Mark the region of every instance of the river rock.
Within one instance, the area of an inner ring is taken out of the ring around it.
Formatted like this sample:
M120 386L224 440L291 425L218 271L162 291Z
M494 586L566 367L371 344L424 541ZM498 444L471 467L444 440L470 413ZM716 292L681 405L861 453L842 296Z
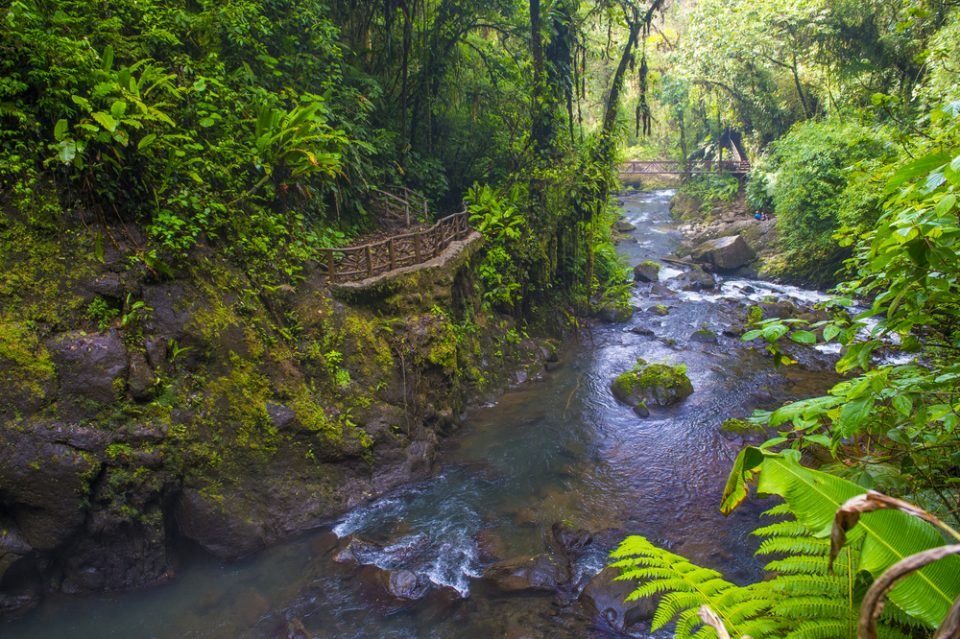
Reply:
M624 323L630 320L634 313L634 309L630 305L608 304L601 307L597 313L597 317L605 323Z
M368 562L376 554L383 553L383 546L374 542L368 541L351 535L342 539L337 550L334 553L333 558L336 563L360 564Z
M691 253L691 258L699 263L707 264L720 271L730 271L738 269L756 258L756 254L740 234L719 238L705 242L695 247Z
M0 581L2 581L4 575L7 571L16 561L25 556L33 549L26 541L15 526L14 522L0 518Z
M263 548L265 544L266 534L261 521L245 517L239 512L230 512L225 508L224 500L217 495L206 494L200 490L192 488L185 488L175 507L176 522L182 535L197 542L208 552L221 559L235 559L252 553Z
M657 604L651 597L636 601L625 602L626 597L636 588L636 582L616 580L620 573L619 569L607 567L589 581L579 597L579 601L588 615L601 622L605 623L618 632L623 632L638 622L652 619Z
M284 631L280 636L283 639L311 639L311 635L302 621L298 618L294 618L287 622L285 626Z
M680 283L682 289L686 291L697 291L713 289L716 287L716 280L713 275L707 272L700 266L695 265L675 279Z
M639 264L634 267L634 277L635 281L654 283L659 281L659 274L661 267L657 262L648 260Z
M645 406L652 402L659 406L668 406L679 402L693 393L693 388L683 366L673 366L658 363L650 364L639 358L636 365L630 370L618 376L612 383L612 390L617 399L633 407Z
M127 352L117 331L112 329L108 332L87 334L81 331L65 333L51 340L47 344L58 373L61 397L71 399L76 397L89 399L102 403L110 403L116 399L119 385L125 380L128 368Z
M706 328L701 328L691 334L689 338L691 342L706 344L718 344L718 337L716 333Z
M553 558L546 554L541 554L534 556L524 556L516 557L495 563L484 571L483 578L491 583L504 592L553 592L557 590L562 582L568 581L569 577Z
M389 599L403 601L414 601L422 599L431 589L431 583L427 577L405 569L393 570L385 569L371 564L362 566L356 575L362 590L371 598L382 603L385 602L384 595Z
M129 369L127 381L128 388L132 397L136 400L140 401L144 401L150 398L153 394L157 379L147 360L145 352L134 351L130 355Z
M578 558L593 541L592 535L588 530L574 528L561 522L555 522L551 527L551 535L553 544L561 555L565 557L571 562Z
M61 443L44 441L32 433L23 433L10 429L0 437L0 484L2 488L0 508L11 516L16 523L22 540L36 550L53 550L68 540L84 522L86 505L90 490L90 482L100 465L95 456Z
M623 219L619 219L621 220L616 221L614 225L615 230L620 233L628 233L636 230L636 226L628 221Z

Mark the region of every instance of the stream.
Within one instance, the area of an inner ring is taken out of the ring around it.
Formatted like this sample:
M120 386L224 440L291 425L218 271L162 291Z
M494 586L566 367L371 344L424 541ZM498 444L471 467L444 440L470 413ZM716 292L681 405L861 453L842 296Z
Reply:
M569 638L622 636L582 614L575 601L580 588L604 567L609 553L627 534L641 534L740 583L763 577L761 562L752 556L758 545L751 535L764 504L755 500L725 519L718 511L720 492L742 441L719 430L723 420L823 391L829 386L829 353L784 370L773 370L769 356L735 337L749 305L773 297L806 306L821 298L816 292L737 278L722 279L716 290L683 291L681 268L664 264L660 285L638 284L631 302L639 309L627 323L598 325L561 348L561 360L538 379L509 392L495 405L473 409L462 428L443 443L437 473L427 481L406 487L346 514L328 528L270 549L246 561L224 564L198 553L185 559L172 584L145 591L84 598L51 598L26 618L0 628L4 639L202 638L207 639L296 637L337 638ZM543 553L555 523L591 532L592 542L576 557L566 598L553 593L503 594L479 577L494 560ZM685 363L695 391L685 402L642 419L612 397L610 380L633 365L639 356L651 362ZM630 265L673 254L681 238L669 216L670 191L624 195L625 219L637 227L619 247ZM419 602L401 602L372 587L371 569L334 560L349 537L365 540L352 551L360 564L414 572L433 590ZM648 636L649 623L638 623L627 636ZM691 339L697 329L708 329L717 339ZM664 317L651 308L658 303L669 307Z

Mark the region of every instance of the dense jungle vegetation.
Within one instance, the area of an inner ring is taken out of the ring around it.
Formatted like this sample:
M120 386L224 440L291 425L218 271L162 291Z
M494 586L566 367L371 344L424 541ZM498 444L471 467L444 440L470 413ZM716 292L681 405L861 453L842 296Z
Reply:
M628 539L617 553L627 577L642 580L636 596L665 593L653 626L663 626L679 615L678 637L728 630L731 635L813 637L927 636L943 623L937 637L956 636L960 571L954 556L911 574L892 589L877 630L864 621L880 613L868 585L885 582L891 565L925 549L960 540L955 530L960 518L960 438L958 275L960 160L960 22L956 2L751 2L708 0L674 8L672 24L648 39L655 54L650 65L652 105L638 95L637 114L653 114L654 139L638 142L634 153L718 156L720 143L733 132L742 134L754 166L744 188L750 209L774 214L781 254L764 266L769 273L835 286L831 321L758 319L743 339L763 342L779 365L795 364L783 345L835 343L843 347L837 370L847 377L824 395L755 414L751 421L775 432L761 447L744 449L731 472L723 508L726 513L748 496L750 482L759 481L757 491L784 497L770 512L776 522L756 531L774 578L742 588L638 538ZM688 181L681 190L705 200L730 200L738 192L733 178L711 177ZM898 495L934 514L921 523L904 504L880 504L862 496L866 488ZM842 529L872 510L845 546ZM720 615L697 614L704 603ZM818 471L800 466L819 457ZM837 510L834 541L828 537ZM885 356L895 346L902 357ZM857 621L862 603L869 611Z
M97 258L134 224L132 263L157 281L170 277L207 250L225 257L263 290L298 284L319 248L344 245L379 225L369 205L375 190L402 185L426 195L435 211L453 211L465 202L488 244L476 271L485 310L535 320L548 308L568 308L572 317L605 304L623 304L626 278L610 241L617 162L624 157L719 157L724 140L740 136L754 166L743 187L749 207L775 215L781 255L764 266L769 274L835 287L830 319L819 322L757 318L743 339L760 341L779 365L791 365L790 348L828 342L843 347L837 368L846 378L827 394L754 415L751 422L772 438L743 451L732 471L723 508L732 509L756 488L782 497L771 524L757 531L772 579L742 587L636 537L626 540L617 555L625 577L642 580L636 596L663 595L654 625L663 627L678 616L677 636L713 636L696 613L706 603L729 633L756 637L854 637L866 592L899 560L959 538L960 498L960 10L955 0L708 0L694 1L571 0L197 1L119 0L115 2L14 0L0 7L0 338L0 382L31 394L31 377L4 377L10 363L30 370L50 366L34 356L43 337L88 313L134 318L143 307L130 298L118 309L61 308L49 302L48 265L62 260L44 240L89 232L100 237L84 249ZM947 556L893 587L878 632L887 637L956 636L960 559ZM719 175L686 181L681 190L708 201L738 197L737 179ZM847 507L848 539L829 540L835 511L868 488L897 496L924 510L875 499Z

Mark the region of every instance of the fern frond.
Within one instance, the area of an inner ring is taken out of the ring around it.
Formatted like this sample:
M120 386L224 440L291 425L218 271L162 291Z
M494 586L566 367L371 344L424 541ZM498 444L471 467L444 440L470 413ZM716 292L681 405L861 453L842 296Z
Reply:
M739 626L768 610L774 602L765 600L764 596L778 596L768 588L740 587L723 579L721 573L697 565L682 557L658 548L642 537L631 536L611 555L619 560L610 565L621 569L621 580L639 580L638 588L626 599L631 600L656 594L662 594L650 628L655 631L675 621L677 638L713 637L712 630L704 627L697 612L704 603L717 612L730 632L738 636L744 635Z
M760 537L768 537L781 536L788 537L811 536L812 532L800 522L795 519L788 519L755 529L751 534Z
M766 570L783 574L796 574L827 575L827 557L822 557L806 555L797 555L795 556L789 556L769 562L765 566Z
M850 616L851 610L846 600L827 596L822 593L817 595L792 596L784 599L774 605L772 613L797 619L846 619Z
M850 623L844 620L832 619L813 619L806 621L802 621L797 625L786 635L785 639L854 639L856 635L856 624L851 627Z
M775 588L784 593L791 595L821 595L826 592L834 594L843 592L847 585L846 577L802 574L800 575L781 575L771 582L771 588Z
M767 555L776 553L787 554L822 555L826 557L830 547L829 540L810 537L772 537L764 540L756 553L759 556Z
M794 513L788 503L782 502L761 513L762 516L766 517L789 516L793 517Z

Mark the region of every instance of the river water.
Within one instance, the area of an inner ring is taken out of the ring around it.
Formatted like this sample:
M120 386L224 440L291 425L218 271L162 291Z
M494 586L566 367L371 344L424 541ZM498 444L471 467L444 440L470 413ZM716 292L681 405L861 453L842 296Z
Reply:
M667 267L661 273L663 287L637 286L632 303L640 310L627 323L599 325L563 347L561 362L538 379L506 394L496 405L473 410L460 431L443 443L442 464L433 479L397 491L345 515L326 529L268 550L247 561L225 565L203 556L188 558L172 584L143 592L49 601L26 619L0 628L4 639L201 638L206 639L286 637L292 624L316 638L552 638L610 636L552 594L513 596L501 594L478 578L493 559L543 553L550 528L557 522L592 532L593 541L576 561L574 583L582 584L602 569L608 554L626 534L642 534L741 583L763 576L750 532L756 526L761 505L749 504L726 519L717 511L722 486L741 443L719 429L723 420L824 390L829 383L827 359L774 372L768 357L723 331L741 323L748 305L769 297L809 304L820 297L814 292L741 279L726 279L716 291L683 292L679 269ZM640 357L652 362L685 363L695 391L684 403L642 419L611 396L610 381ZM619 248L630 264L671 255L681 239L669 217L669 190L624 197L625 218L637 227ZM369 571L333 561L338 537L353 536L370 542L355 554L362 563L415 572L434 584L434 593L415 603L401 603L370 587ZM718 340L695 341L690 338L697 329L709 329ZM670 308L664 317L649 309L657 303Z

